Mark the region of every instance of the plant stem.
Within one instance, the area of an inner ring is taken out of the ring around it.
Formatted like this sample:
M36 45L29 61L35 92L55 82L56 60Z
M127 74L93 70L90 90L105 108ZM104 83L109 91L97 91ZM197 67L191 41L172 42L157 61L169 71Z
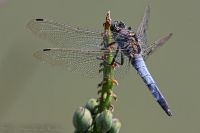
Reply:
M106 20L104 26L104 44L106 49L108 49L109 50L105 52L103 56L104 59L103 64L103 77L101 93L100 102L98 110L98 112L101 112L105 110L106 109L110 109L112 107L111 103L113 94L112 89L113 91L114 71L114 67L111 65L113 58L112 52L110 48L110 45L113 41L112 36L112 32L110 30L111 23L110 12L108 12L106 16Z

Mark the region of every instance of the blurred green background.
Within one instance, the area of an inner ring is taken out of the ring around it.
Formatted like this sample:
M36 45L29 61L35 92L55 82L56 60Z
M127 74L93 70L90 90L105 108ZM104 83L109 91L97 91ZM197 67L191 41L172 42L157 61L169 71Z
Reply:
M75 109L80 106L86 103L89 98L98 96L96 87L100 80L85 78L78 74L74 74L66 71L58 67L53 67L47 64L43 64L37 60L32 56L34 52L42 48L53 47L53 45L36 37L26 27L27 22L33 18L45 18L59 22L88 27L92 29L102 30L102 23L105 18L105 13L111 9L111 15L113 20L120 20L125 22L132 27L136 28L140 22L143 15L144 9L148 2L147 0L63 0L4 0L0 6L0 132L7 130L6 126L12 128L14 133L15 128L24 125L43 125L54 124L60 127L60 132L72 133L74 129L72 123L72 116ZM151 7L151 15L148 33L148 41L152 42L166 33L173 32L173 36L167 44L161 48L148 59L147 64L150 71L157 82L162 92L170 105L171 109L173 113L173 117L169 118L158 105L154 100L143 82L133 69L124 79L119 81L119 86L115 91L118 96L118 101L114 102L115 108L114 116L120 119L122 123L121 133L152 133L156 132L161 133L195 133L200 132L200 89L199 85L200 67L199 54L200 46L199 27L200 21L199 9L200 1L196 0L186 0L182 1L178 0L149 0ZM43 132L41 131L35 129L35 132Z

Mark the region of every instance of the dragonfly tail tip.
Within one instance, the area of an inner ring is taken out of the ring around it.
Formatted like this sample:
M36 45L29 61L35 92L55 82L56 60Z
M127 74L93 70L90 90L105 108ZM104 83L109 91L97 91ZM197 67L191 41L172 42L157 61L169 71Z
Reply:
M169 109L166 111L167 115L171 117L172 115L171 111Z

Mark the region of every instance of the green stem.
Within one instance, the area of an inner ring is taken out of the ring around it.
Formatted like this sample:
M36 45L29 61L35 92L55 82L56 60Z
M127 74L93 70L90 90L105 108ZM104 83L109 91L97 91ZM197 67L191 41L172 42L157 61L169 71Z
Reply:
M104 54L104 57L105 59L103 63L103 77L101 93L100 102L98 112L101 112L105 110L105 109L109 109L111 107L112 95L113 86L114 74L114 69L110 64L112 63L113 57L112 53L109 49L109 53L107 50ZM105 27L104 38L105 47L107 48L111 47L109 45L111 44L113 39L112 38L112 32L110 30L111 19L110 18L110 14L109 11L106 17Z
M90 115L86 113L82 112L82 110L78 110L75 114L73 119L75 127L77 127L77 131L81 130L82 131L84 126L87 126L87 133L92 133L113 132L118 132L121 126L121 124L118 119L113 119L112 110L113 112L113 107L111 103L114 97L116 101L116 96L113 92L113 88L115 83L116 85L116 80L114 80L114 71L115 61L112 65L113 59L113 55L112 48L113 44L112 33L110 30L111 22L110 16L110 12L108 12L106 18L106 20L104 26L104 35L103 40L105 50L106 49L102 56L102 60L101 66L104 66L101 70L102 73L103 71L103 78L102 83L98 85L102 87L100 91L97 91L101 94L98 102L94 99L91 100L86 104L85 109L89 111L90 111Z
M104 38L105 48L107 48L107 49L103 56L104 60L102 64L103 64L103 74L102 87L100 91L101 93L101 95L99 99L100 100L99 102L97 114L98 114L106 110L108 110L112 107L111 103L113 98L112 96L113 92L112 93L113 87L114 73L114 69L111 64L113 59L112 51L109 50L110 45L113 41L112 36L112 32L110 30L111 21L110 16L110 12L108 12L106 17L106 21L104 27ZM94 123L94 128L93 133L98 133L98 131L96 129L96 123Z

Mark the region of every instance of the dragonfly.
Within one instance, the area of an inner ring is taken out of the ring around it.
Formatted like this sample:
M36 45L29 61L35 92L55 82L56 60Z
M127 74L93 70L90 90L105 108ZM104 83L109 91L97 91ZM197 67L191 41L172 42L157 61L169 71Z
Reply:
M54 65L63 66L70 71L80 73L89 77L95 77L99 76L98 71L101 60L96 59L103 55L105 51L102 44L103 43L102 32L88 29L68 24L62 24L52 21L45 19L33 19L29 21L27 25L28 29L36 35L43 39L47 40L51 42L57 46L56 48L46 48L35 52L34 55L36 58L44 62ZM131 27L125 26L127 25L120 21L112 21L110 29L113 35L113 39L115 48L112 52L114 57L113 62L119 62L123 57L123 61L117 69L115 73L116 77L119 77L126 74L129 70L131 64L133 68L135 68L140 77L142 78L147 87L150 91L155 99L166 113L168 116L172 116L170 109L168 104L149 71L145 63L149 56L157 50L161 46L171 38L172 32L162 37L150 44L147 43L147 33L148 25L150 14L150 6L148 5L145 9L144 15L141 22L136 31L132 31Z

